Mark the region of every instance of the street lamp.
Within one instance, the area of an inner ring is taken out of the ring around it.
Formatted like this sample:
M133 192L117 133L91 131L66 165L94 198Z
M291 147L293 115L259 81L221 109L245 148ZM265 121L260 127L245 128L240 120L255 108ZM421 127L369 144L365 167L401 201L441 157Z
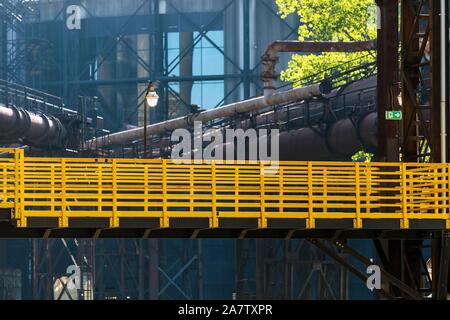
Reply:
M149 107L153 108L157 106L159 98L158 94L156 93L157 85L157 84L151 81L148 84L144 101L144 158L147 158L147 108Z
M397 97L398 105L401 107L403 107L403 102L402 89L402 85L400 81L398 84L398 89L399 93Z

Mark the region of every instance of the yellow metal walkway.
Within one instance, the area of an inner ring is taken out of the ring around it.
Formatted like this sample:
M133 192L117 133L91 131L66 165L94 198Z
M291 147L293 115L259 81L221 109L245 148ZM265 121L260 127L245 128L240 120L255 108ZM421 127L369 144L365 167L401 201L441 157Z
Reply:
M84 236L83 231L110 232L111 237L117 235L117 230L131 230L129 236L148 236L154 231L161 235L164 230L189 230L189 234L203 232L212 236L211 231L234 230L233 235L242 235L242 232L278 230L282 236L298 231L308 230L434 230L450 228L449 200L450 164L320 162L238 163L208 163L176 164L169 160L55 158L25 157L21 149L0 149L11 156L0 158L0 206L3 222L9 226L0 228L0 237L18 233L26 236L34 234L23 230L57 233L62 230L74 230L73 236Z

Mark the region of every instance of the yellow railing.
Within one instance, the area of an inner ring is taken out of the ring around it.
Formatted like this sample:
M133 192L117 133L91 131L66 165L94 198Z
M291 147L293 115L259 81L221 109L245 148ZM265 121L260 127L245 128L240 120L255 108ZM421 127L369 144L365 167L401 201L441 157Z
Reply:
M212 162L206 163L176 164L169 160L48 158L24 157L22 150L0 149L3 154L8 153L12 156L0 158L0 208L12 208L12 218L16 220L19 227L26 227L28 217L49 217L58 218L60 227L67 227L69 217L110 217L110 227L118 227L120 217L159 217L161 227L169 227L169 218L209 218L211 228L218 227L219 218L258 218L260 228L267 228L267 219L289 218L306 219L307 228L314 228L318 219L353 219L355 228L362 228L362 219L399 219L403 228L408 228L410 219L438 219L446 221L446 227L450 228L449 201L450 164L322 162L236 163L231 164Z

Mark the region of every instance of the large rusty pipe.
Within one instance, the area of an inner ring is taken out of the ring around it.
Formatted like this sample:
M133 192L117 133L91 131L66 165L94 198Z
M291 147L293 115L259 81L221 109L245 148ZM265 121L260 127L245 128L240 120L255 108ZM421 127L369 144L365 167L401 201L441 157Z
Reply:
M331 124L327 131L321 133L320 128L304 128L280 133L280 160L295 160L299 161L312 160L338 160L345 159L349 160L351 155L364 148L376 149L378 145L377 140L377 113L373 112L364 116L359 120L359 124L355 125L350 119L343 119Z
M377 134L377 113L372 111L369 106L375 104L376 78L369 78L336 90L324 100L309 101L308 105L301 103L278 109L270 110L257 115L252 119L239 120L233 124L231 128L246 130L250 128L273 128L277 122L285 123L289 122L290 127L302 129L291 130L280 133L280 159L285 160L349 160L351 155L360 150L374 150L378 147ZM324 106L331 102L333 111L348 110L348 115L341 118L333 123L329 123L324 113L328 109ZM318 118L327 123L325 131L324 126L308 128L309 117L315 124ZM210 141L211 132L224 132L223 128L204 131L204 141ZM352 115L352 121L349 117L358 107L362 113L358 116Z
M289 123L289 127L302 129L285 131L280 134L280 159L285 160L349 160L350 156L360 150L375 150L377 146L377 114L370 106L375 105L376 77L359 81L338 89L326 96L325 100L320 99L310 101L306 104L302 103L295 103L283 108L272 109L257 115L252 119L238 120L232 124L230 128L246 130L250 128L274 128L278 122ZM328 122L334 117L326 117L327 107L340 114L344 109L347 115L332 123ZM224 135L224 128L204 131L205 147L210 139L211 132L220 132ZM328 125L315 127L310 128L310 123L317 123L318 120ZM352 112L358 112L358 116Z
M367 149L372 150L377 148L377 112L372 112L360 117L359 121L354 122L348 118L337 121L330 125L326 131L322 132L319 127L305 128L281 132L279 136L279 150L280 160L291 161L349 160L351 155L363 149ZM203 133L204 148L211 140L210 136L216 132L220 132L224 135L223 129L213 129ZM246 144L245 148L248 155L249 144L258 143L254 141ZM223 144L223 156L225 157L227 143Z
M0 141L7 143L17 142L21 140L36 145L42 145L51 146L59 144L63 141L67 133L64 127L58 119L54 117L28 111L24 109L12 106L8 107L0 103Z

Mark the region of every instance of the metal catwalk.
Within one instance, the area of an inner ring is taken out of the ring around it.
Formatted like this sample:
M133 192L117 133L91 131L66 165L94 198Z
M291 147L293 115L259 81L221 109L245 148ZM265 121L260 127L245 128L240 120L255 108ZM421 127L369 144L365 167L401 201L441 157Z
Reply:
M121 230L128 230L134 237L215 237L235 237L256 236L293 237L298 230L444 230L450 227L449 164L316 162L209 162L180 164L170 160L134 159L51 158L25 157L23 149L3 149L4 153L11 153L11 158L0 158L0 206L6 213L4 219L12 221L16 226L0 232L0 236L22 235L63 236L67 233L75 237L95 236L119 236Z

